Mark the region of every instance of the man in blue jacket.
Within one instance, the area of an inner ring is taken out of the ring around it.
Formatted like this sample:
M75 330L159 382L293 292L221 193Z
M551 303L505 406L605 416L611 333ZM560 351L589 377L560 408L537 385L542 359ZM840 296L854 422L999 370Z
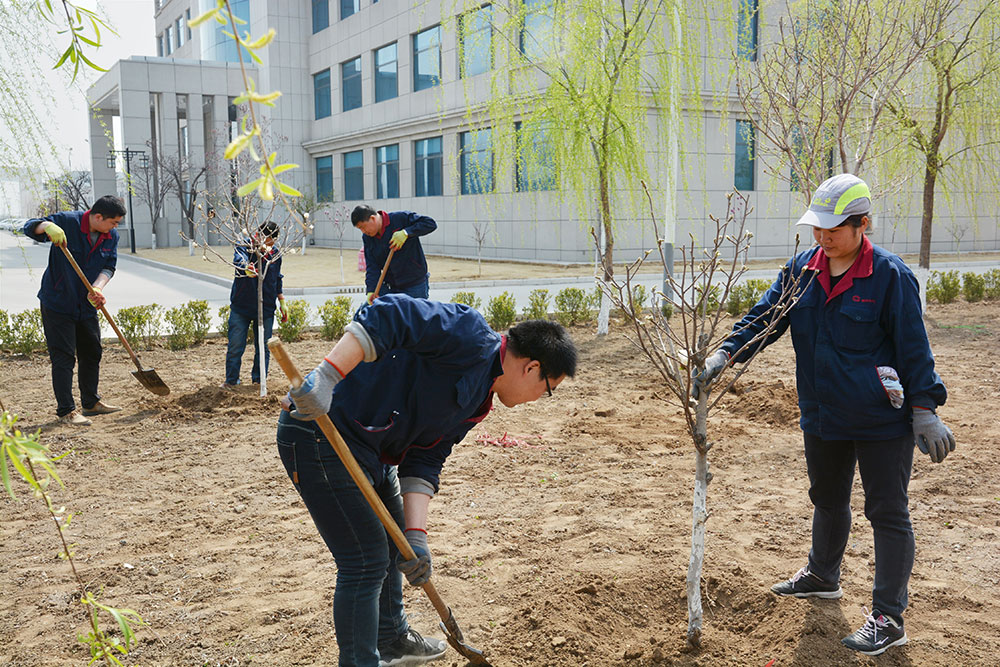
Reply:
M268 221L260 225L257 232L235 248L233 263L235 275L231 289L230 308L227 331L228 339L224 387L229 388L239 384L242 355L246 347L249 327L254 326L254 355L251 377L253 383L260 383L260 349L264 346L264 376L269 368L269 351L256 334L258 330L258 277L263 276L262 295L262 312L265 341L271 337L277 302L282 322L288 321L288 313L282 292L281 255L275 244L280 230L275 222Z
M522 322L502 336L492 330L476 310L460 304L448 304L396 294L383 297L360 309L340 340L303 383L284 400L277 433L278 450L285 467L338 565L333 614L342 667L374 667L378 665L414 665L441 657L446 649L442 641L425 639L408 626L402 603L402 571L413 586L428 582L432 571L427 539L429 502L439 489L439 475L454 446L490 412L494 396L507 407L537 400L576 372L576 348L560 324L539 320ZM328 414L418 556L412 561L398 562L398 551L313 419Z
M841 598L840 569L851 526L850 498L856 464L865 490L865 513L874 531L875 570L871 612L860 629L842 640L846 647L871 656L907 642L902 615L907 605L907 589L914 559L914 536L908 511L908 490L914 444L938 464L955 448L954 437L934 412L946 401L946 389L937 373L923 322L917 280L899 257L872 244L864 234L869 224L871 197L868 186L853 174L841 174L821 183L799 224L811 226L817 246L796 255L764 296L738 324L720 349L707 359L704 370L694 381L693 394L697 398L730 363L746 361L758 347L771 344L790 327L796 356L796 380L813 512L812 545L806 566L788 580L774 585L771 590L779 596ZM801 277L797 302L765 340L750 343L766 327L788 271Z
M366 281L367 302L371 303L383 267L391 249L395 251L379 294L404 293L416 298L429 298L429 275L426 260L419 237L433 232L438 226L430 217L407 211L391 212L377 211L366 205L359 205L352 212L352 224L364 234L363 243L366 266Z
M101 335L96 308L106 304L102 291L116 271L118 238L117 226L127 210L119 197L106 195L97 200L88 211L61 212L39 219L28 220L22 230L25 235L39 242L52 241L48 262L38 294L43 328L52 367L52 383L57 405L56 413L61 422L85 427L93 422L87 417L116 412L122 408L104 403L98 391L100 362L102 357ZM68 248L97 294L92 297L62 252L61 246ZM76 408L72 388L74 367L77 361L82 414Z

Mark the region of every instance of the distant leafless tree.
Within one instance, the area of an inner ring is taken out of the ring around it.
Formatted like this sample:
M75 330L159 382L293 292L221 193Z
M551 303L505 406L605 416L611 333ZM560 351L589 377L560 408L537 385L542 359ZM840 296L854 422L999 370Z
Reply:
M46 181L44 188L45 192L45 199L39 205L38 210L39 214L44 215L59 211L76 210L89 210L92 194L91 175L89 171L67 171Z
M171 184L172 191L178 198L184 222L182 237L193 239L196 235L195 226L196 222L197 200L201 189L201 185L207 173L207 167L194 165L187 155L161 157L162 172ZM192 243L191 248L192 254L194 247Z
M146 205L150 218L154 235L159 231L160 222L163 217L166 199L171 194L176 191L176 187L166 168L167 160L151 142L147 142L150 154L148 161L145 165L133 163L131 167L131 186L136 197ZM160 235L161 243L164 236Z

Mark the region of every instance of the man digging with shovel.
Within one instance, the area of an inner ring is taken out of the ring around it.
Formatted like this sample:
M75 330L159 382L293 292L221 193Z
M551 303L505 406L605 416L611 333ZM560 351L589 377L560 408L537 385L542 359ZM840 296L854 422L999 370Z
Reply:
M522 322L502 336L493 331L475 309L392 293L360 309L340 340L298 389L292 389L283 401L276 439L281 460L338 565L333 615L341 667L362 667L416 665L444 656L445 642L424 638L408 625L402 602L402 572L415 587L425 584L431 577L431 556L428 548L427 517L430 500L438 492L440 470L453 447L490 412L494 395L507 407L537 400L575 373L577 352L569 336L558 323L540 320ZM377 516L314 420L327 414L417 555L414 560L402 561Z

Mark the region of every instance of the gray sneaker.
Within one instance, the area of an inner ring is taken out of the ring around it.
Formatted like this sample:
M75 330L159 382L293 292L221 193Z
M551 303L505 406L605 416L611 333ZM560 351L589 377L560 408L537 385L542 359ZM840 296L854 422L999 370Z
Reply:
M379 647L380 658L379 667L406 667L418 665L438 659L445 655L447 644L442 640L432 638L426 639L411 627L406 634L402 635L393 642Z
M771 591L778 595L785 596L792 596L800 598L816 597L826 599L839 599L844 595L838 582L830 583L809 572L807 568L802 568L790 579L772 586Z
M882 614L877 610L873 610L870 615L865 608L866 622L862 627L851 635L842 639L842 644L848 648L870 656L879 655L891 647L908 643L908 638L902 626L894 618Z

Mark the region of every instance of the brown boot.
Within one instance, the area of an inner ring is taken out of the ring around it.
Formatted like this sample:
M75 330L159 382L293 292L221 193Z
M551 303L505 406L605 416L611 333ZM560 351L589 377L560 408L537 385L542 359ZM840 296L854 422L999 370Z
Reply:
M59 417L59 421L65 424L68 424L76 426L88 426L92 424L92 421L84 416L78 410L74 410L66 415Z
M114 413L122 410L122 408L120 407L107 404L99 400L91 408L84 408L82 412L83 416L93 416Z

